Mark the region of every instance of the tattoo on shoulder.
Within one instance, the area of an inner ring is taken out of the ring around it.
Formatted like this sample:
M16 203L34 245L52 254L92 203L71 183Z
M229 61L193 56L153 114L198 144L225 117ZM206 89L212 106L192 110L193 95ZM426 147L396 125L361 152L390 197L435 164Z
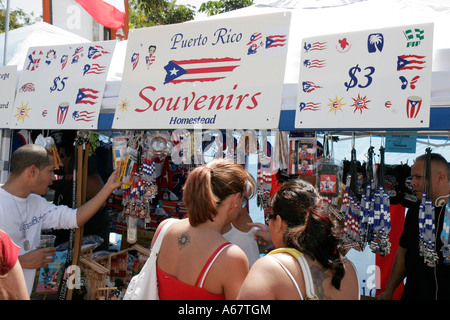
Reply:
M324 268L320 268L314 265L310 267L310 268L313 280L315 293L320 300L322 300L326 298L323 284L324 280L328 278L330 276L324 272L328 269Z
M180 248L180 250L190 243L190 234L189 236L188 232L184 232L186 233L182 233L178 238L178 241L177 241Z

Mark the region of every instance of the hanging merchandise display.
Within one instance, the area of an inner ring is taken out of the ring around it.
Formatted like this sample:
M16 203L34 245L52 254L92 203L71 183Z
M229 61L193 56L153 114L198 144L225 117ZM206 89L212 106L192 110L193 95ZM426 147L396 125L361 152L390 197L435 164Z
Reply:
M316 187L322 197L325 209L331 217L334 217L341 226L344 222L345 215L341 213L340 208L344 205L343 201L345 201L344 190L342 186L342 171L340 166L335 162L333 152L333 137L327 133L323 136L322 154L319 154L319 145L316 145L316 156L315 163L317 179Z
M170 137L169 133L154 132L146 133L142 131L126 136L120 136L113 139L113 146L114 162L119 171L119 179L124 183L122 187L123 192L122 201L123 209L121 218L127 220L127 242L131 244L136 243L137 237L138 220L142 219L146 230L151 229L150 206L151 202L158 195L158 188L156 184L156 168L155 164L156 158L167 156L171 152Z
M435 267L438 260L438 256L436 250L436 240L435 217L435 208L431 199L432 192L431 185L431 148L426 148L425 190L422 195L422 201L419 207L419 243L420 255L424 257L424 262L430 267Z
M264 210L269 209L270 201L270 193L272 185L271 158L266 155L259 153L259 159L257 175L257 205Z
M360 232L361 234L361 221L364 220L360 217L361 205L357 197L356 182L357 169L356 158L356 152L354 142L354 136L353 134L352 141L351 159L350 162L349 171L346 177L346 184L342 203L340 211L344 216L344 235L345 247L350 248L361 250L365 244L361 242Z
M47 149L51 152L54 159L54 162L55 170L58 170L62 164L55 142L53 138L49 136L44 138L42 134L39 134L36 138L34 143L42 146Z
M339 187L340 183L339 174L339 167L331 162L324 162L319 165L317 170L318 176L318 183L319 193L324 197L330 198L331 197L337 197L339 193Z
M380 181L378 189L373 193L374 209L374 213L373 232L374 236L371 240L370 245L373 253L378 253L382 256L385 256L390 253L390 249L391 245L388 236L391 228L390 207L390 203L389 196L384 188L385 162L385 150L384 146L380 146L380 174L379 181Z
M335 164L329 159L325 158L323 162L318 165L317 171L317 175L318 179L317 186L319 193L322 197L325 208L326 211L330 213L340 221L342 221L344 217L337 208L338 206L338 197L340 194L340 187L341 183L339 166Z
M373 253L377 253L381 256L387 256L390 252L391 244L389 238L389 233L391 229L390 204L389 195L384 189L384 170L385 163L384 156L385 151L384 146L380 147L379 182L378 188L376 185L373 174L373 147L371 146L368 151L368 166L366 171L368 172L366 184L363 192L360 195L358 191L359 188L357 179L354 177L357 175L356 164L356 150L352 147L352 157L350 165L350 172L346 178L346 185L340 213L345 215L344 231L346 247L353 248L359 251L363 251L367 243Z
M270 206L270 194L272 187L272 159L269 152L267 145L267 131L263 130L261 133L261 141L260 146L258 153L257 180L257 190L256 194L257 198L257 206L261 208L262 210L267 211Z
M289 150L290 154L288 168L288 173L292 175L313 175L315 172L316 150L317 147L316 142L316 133L309 131L297 131L293 132L290 132Z

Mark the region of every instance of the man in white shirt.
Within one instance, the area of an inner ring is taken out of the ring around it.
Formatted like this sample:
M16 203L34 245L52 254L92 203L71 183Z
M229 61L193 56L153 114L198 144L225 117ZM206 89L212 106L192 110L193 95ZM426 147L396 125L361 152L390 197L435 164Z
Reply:
M54 260L50 257L55 255L55 248L46 248L38 249L42 229L52 228L57 229L68 229L82 227L98 210L104 203L113 190L121 186L121 182L117 181L117 172L115 171L95 197L75 210L65 206L57 206L49 202L41 196L46 194L49 186L55 181L54 168L54 158L48 150L41 146L33 144L28 144L19 148L12 154L10 163L11 171L10 177L0 189L0 228L9 234L12 240L22 248L19 254L19 260L23 268L29 294L31 293L33 287L36 269L46 266Z

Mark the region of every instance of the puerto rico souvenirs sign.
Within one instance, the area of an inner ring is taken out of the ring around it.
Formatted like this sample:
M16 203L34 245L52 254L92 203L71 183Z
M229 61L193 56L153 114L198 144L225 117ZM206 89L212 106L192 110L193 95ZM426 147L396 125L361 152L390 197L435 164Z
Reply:
M248 17L224 19L216 19L132 30L129 36L121 87L112 129L173 129L201 127L207 129L261 129L278 127L282 96L290 19L290 13L276 13Z
M82 43L76 44L39 47L33 47L29 49L20 78L17 89L14 109L12 115L10 128L39 129L97 129L99 115L108 72L116 41L105 41L103 42Z
M303 47L301 56L299 85L295 124L295 128L406 128L429 127L432 59L433 23L370 30L308 38L302 39Z

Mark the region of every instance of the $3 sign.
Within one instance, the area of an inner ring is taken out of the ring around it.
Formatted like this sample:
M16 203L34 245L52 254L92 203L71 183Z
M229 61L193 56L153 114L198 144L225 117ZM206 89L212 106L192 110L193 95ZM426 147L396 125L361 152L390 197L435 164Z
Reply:
M375 72L375 68L371 66L365 68L364 71L368 70L367 71L367 73L363 75L365 76L363 77L367 78L367 83L364 85L358 84L358 78L356 77L356 73L362 71L358 64L354 67L350 68L348 73L349 73L350 78L351 78L349 82L345 82L344 85L347 88L347 92L350 88L354 88L357 84L359 88L365 88L371 85L371 84L373 80L372 76Z

